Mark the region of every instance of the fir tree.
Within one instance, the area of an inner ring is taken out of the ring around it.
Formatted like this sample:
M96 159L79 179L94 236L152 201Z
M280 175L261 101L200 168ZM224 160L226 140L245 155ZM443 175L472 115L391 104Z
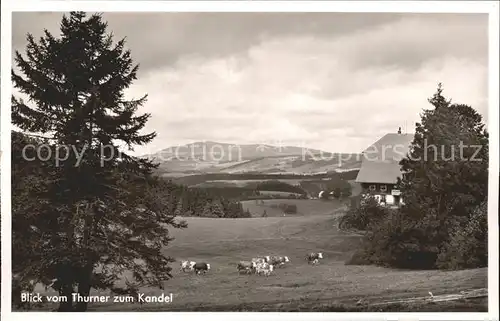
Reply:
M406 222L403 226L406 230L401 234L407 237L401 240L401 247L409 249L406 257L411 257L410 252L421 261L427 260L427 267L433 267L440 250L447 241L457 224L463 225L478 206L487 199L488 166L488 134L484 128L481 115L468 105L454 104L442 95L443 87L439 84L437 91L429 101L434 108L423 112L420 123L416 123L416 132L408 157L401 161L403 176L399 183L406 204L402 208Z
M212 215L222 218L225 217L224 209L222 204L220 200L216 200L212 201Z
M26 134L40 134L47 138L44 143L53 151L62 150L66 159L58 164L53 153L47 161L29 161L20 155L27 142L25 135L15 134L13 138L13 206L13 273L19 276L21 284L29 280L50 284L69 300L61 304L58 311L86 311L87 303L73 303L71 293L76 290L82 296L88 295L91 288L109 289L122 293L147 285L159 286L171 277L169 263L174 260L163 255L162 250L170 241L166 227L185 227L184 223L177 223L172 214L165 211L153 192L159 182L151 176L155 165L149 161L132 157L127 153L136 145L144 145L155 137L155 133L140 134L150 116L136 113L146 101L146 95L137 99L127 100L123 92L136 78L139 65L134 65L130 51L126 50L124 38L114 44L112 35L107 32L107 25L98 13L88 16L82 12L73 12L68 16L64 16L60 25L61 32L59 38L45 30L44 36L37 41L29 34L25 56L15 52L15 62L21 73L12 72L12 79L16 89L29 98L29 104L16 97L12 96L12 121ZM124 289L118 289L114 284L125 270L133 271L134 281ZM127 151L119 150L119 144L127 147Z

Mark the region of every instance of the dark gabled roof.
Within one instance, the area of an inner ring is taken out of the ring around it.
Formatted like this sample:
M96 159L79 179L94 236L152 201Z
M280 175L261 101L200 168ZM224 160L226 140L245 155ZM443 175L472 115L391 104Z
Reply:
M356 182L363 183L372 183L393 184L397 184L397 177L400 177L401 175L399 164L368 161L367 162L363 161L361 168L357 175Z
M374 183L395 184L397 181L397 177L401 176L399 161L406 156L414 136L413 134L406 134L388 133L368 148L363 151L363 155L361 167L356 179L356 182L363 183Z

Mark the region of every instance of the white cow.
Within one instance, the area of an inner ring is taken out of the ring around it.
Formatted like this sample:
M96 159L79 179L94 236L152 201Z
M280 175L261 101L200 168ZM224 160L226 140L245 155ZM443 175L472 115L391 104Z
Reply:
M255 264L264 263L268 263L270 260L270 256L266 256L262 257L252 258L251 262L254 262Z
M263 263L258 263L256 267L256 273L259 275L264 274L265 276L269 276L273 270L274 268L274 266L265 262Z
M319 259L323 259L323 254L320 252L317 253L313 252L314 253L309 253L306 258L306 259L308 262L309 263L315 264L319 263Z
M181 261L181 266L180 270L184 272L191 271L195 270L194 269L194 265L197 263L193 261L189 261L185 260L183 261Z

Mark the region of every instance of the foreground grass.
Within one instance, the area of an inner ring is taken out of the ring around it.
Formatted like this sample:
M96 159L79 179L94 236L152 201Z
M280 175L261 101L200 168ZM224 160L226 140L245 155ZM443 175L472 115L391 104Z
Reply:
M303 276L290 272L280 271L275 275L268 278L255 276L238 276L233 272L225 278L217 276L208 276L193 277L189 282L184 278L174 279L164 292L172 292L174 297L173 302L168 304L111 304L93 307L97 310L106 311L310 311L393 311L423 311L427 309L437 309L437 311L454 311L462 309L469 311L483 311L488 302L477 304L473 301L451 301L447 302L390 304L379 306L372 306L381 302L427 296L429 291L436 295L457 293L476 288L486 287L486 269L468 270L452 272L432 271L395 271L373 267L361 267L343 266L338 264L336 274L331 272L331 267L316 267L311 278L307 278L307 273ZM360 307L355 303L359 301L364 302Z
M105 308L101 306L90 305L88 311L93 312L127 311L130 312L183 312L187 311L192 312L401 312L488 312L488 297L483 298L463 299L453 301L439 302L396 303L380 305L375 305L365 304L361 305L330 302L323 302L320 300L298 300L286 302L251 302L247 303L210 305L204 304L195 304L188 307L173 306L169 308L158 305L149 306L136 304L127 306L110 306ZM44 306L36 311L50 311L56 308L56 306Z
M320 301L306 301L302 300L292 301L285 303L274 303L270 302L262 303L245 303L229 305L206 305L190 306L189 312L287 312L488 312L488 298L479 298L477 299L466 299L453 301L443 302L405 303L390 304L377 306L373 305L340 304L324 303ZM137 307L129 311L146 312L167 311L158 307ZM177 312L188 311L184 308L173 308L167 310L173 312ZM99 309L95 310L91 309L91 311L99 311Z
M372 306L372 304L390 300L414 297L428 296L429 290L435 295L456 293L467 290L487 287L487 268L457 271L415 271L391 269L373 266L348 265L344 263L360 245L361 237L338 229L335 207L323 207L323 213L317 208L320 203L307 199L303 204L313 210L316 205L316 215L305 216L234 219L187 218L188 229L171 231L175 239L165 250L165 254L180 260L186 259L211 263L212 269L208 274L199 276L179 271L178 262L173 265L173 278L163 284L166 289L142 288L141 292L152 295L173 293L173 303L153 304L124 303L90 304L89 309L95 311L340 311L438 311L484 311L487 304L485 300L408 304L395 304L384 306ZM236 269L237 262L260 255L288 255L291 261L287 266L278 269L268 277L252 275L239 275ZM308 265L304 256L311 251L322 251L325 258L316 266ZM363 305L355 305L362 299Z

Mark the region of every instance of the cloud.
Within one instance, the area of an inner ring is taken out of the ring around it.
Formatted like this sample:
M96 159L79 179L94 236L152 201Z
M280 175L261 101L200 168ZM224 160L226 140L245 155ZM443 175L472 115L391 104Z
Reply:
M204 140L238 143L285 143L341 152L360 152L382 135L407 125L410 132L422 109L431 107L426 100L435 92L438 81L444 84L444 94L455 101L472 105L487 119L487 16L476 14L362 14L167 14L129 15L112 13L104 16L117 37L127 36L129 47L143 70L137 81L126 93L132 98L148 93L149 99L141 111L153 114L145 131L156 131L158 136L153 143L136 149L138 154L149 153L174 145ZM29 28L21 27L20 19L14 19L14 38Z
M133 57L141 63L143 73L160 66L177 62L177 60L187 55L200 55L213 58L244 52L250 47L275 36L293 36L307 34L336 36L383 24L400 19L402 15L382 13L371 14L333 13L119 13L107 12L102 15L117 38L127 37L127 45L133 49ZM21 12L13 14L13 48L20 48L24 46L27 31L37 36L42 35L42 28L47 28L50 32L57 33L63 13L55 12Z
M486 100L487 70L486 66L471 59L446 56L425 61L417 68L400 68L384 66L354 68L335 59L337 47L326 44L322 39L282 39L252 47L244 56L233 56L226 59L186 60L151 74L132 89L150 92L151 99L145 109L153 115L150 128L159 132L158 141L185 142L177 133L189 132L189 140L228 140L228 133L235 133L232 142L249 143L268 143L284 141L290 144L308 144L313 147L336 151L356 152L362 150L380 136L406 125L411 132L421 110L430 107L427 100L435 91L438 82L444 82L445 94L455 101L470 104L486 116L487 108ZM175 122L175 131L167 129ZM351 142L354 137L361 138L355 143Z

